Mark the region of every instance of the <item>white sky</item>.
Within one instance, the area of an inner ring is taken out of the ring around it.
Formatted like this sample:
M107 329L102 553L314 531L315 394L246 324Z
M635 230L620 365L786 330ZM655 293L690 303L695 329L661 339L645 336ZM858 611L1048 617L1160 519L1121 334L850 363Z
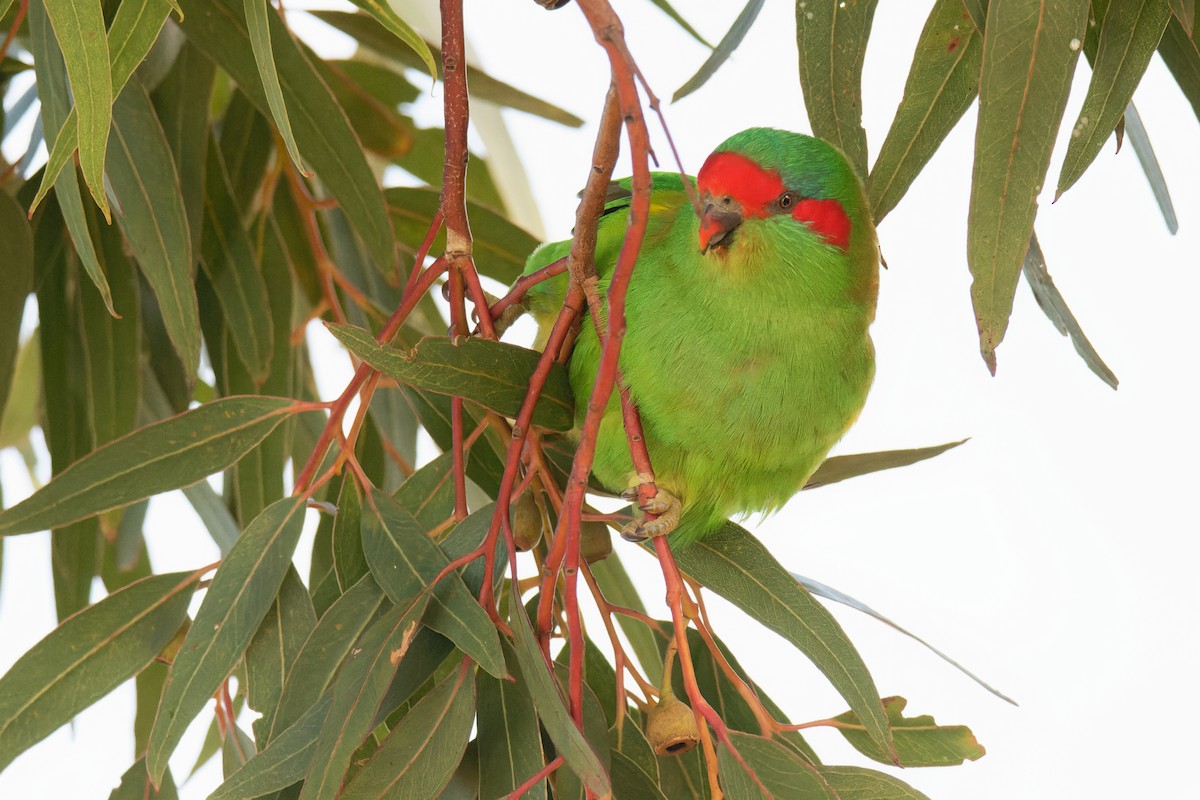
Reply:
M1200 165L1197 120L1157 57L1135 97L1171 187L1182 231L1170 238L1131 150L1113 156L1111 141L1084 178L1053 207L1048 190L1037 227L1051 274L1093 343L1122 382L1115 393L1092 375L1037 307L1023 281L994 379L979 359L964 252L975 111L970 112L879 233L886 259L875 335L878 377L862 418L836 451L845 453L922 446L971 437L970 443L930 462L806 493L773 518L749 523L785 565L855 596L931 641L1021 703L1010 708L901 635L848 609L833 609L872 669L882 694L906 695L910 712L971 726L989 755L961 768L904 771L902 777L935 799L1174 797L1194 782L1190 767L1199 740L1190 721L1191 690L1200 665L1194 488L1200 429L1195 410L1194 300L1200 287ZM529 1L467 0L468 32L487 71L589 119L581 132L506 112L550 237L566 237L590 158L596 118L607 82L607 64L574 6L549 14ZM689 171L728 134L759 124L808 131L796 74L792 4L772 2L731 62L705 87L666 112ZM132 686L125 686L0 774L0 798L103 798L132 760ZM714 626L759 683L797 721L839 714L846 705L800 654L710 595ZM46 534L7 541L0 611L1 670L54 625ZM873 158L891 122L925 12L906 3L881 3L865 68L864 121ZM665 99L696 70L706 53L645 0L618 1L632 51L655 91ZM155 570L181 569L211 561L212 543L158 502L153 509ZM711 41L721 37L741 5L699 0L676 4ZM617 544L653 612L662 582L654 561ZM865 763L834 732L816 731L809 737L827 763ZM1083 100L1087 68L1083 62L1064 122L1066 136ZM203 797L220 777L210 768L184 790L183 797ZM6 501L17 501L13 456L3 455ZM199 748L199 731L172 762L178 775ZM1063 148L1058 149L1046 185L1055 184Z

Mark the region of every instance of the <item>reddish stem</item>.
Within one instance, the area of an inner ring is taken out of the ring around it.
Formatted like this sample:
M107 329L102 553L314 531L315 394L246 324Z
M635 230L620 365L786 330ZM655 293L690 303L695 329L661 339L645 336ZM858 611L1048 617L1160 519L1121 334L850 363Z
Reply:
M507 800L519 800L523 795L545 779L566 762L563 756L558 756L549 762L530 778L515 789L507 796Z

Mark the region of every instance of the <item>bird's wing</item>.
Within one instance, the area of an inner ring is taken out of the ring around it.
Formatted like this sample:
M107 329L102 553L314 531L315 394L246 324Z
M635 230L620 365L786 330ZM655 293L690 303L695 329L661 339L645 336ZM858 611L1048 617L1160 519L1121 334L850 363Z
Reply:
M611 182L606 193L606 202L599 224L595 260L602 287L606 286L614 268L628 222L632 194L631 177ZM538 347L542 345L564 301L568 285L568 277L565 273L532 286L526 296L525 306L534 316L539 326ZM650 218L655 228L669 227L675 216L689 201L682 177L676 173L652 173L652 186L650 204ZM530 274L568 255L571 244L570 239L543 245L533 252L527 261L523 274Z

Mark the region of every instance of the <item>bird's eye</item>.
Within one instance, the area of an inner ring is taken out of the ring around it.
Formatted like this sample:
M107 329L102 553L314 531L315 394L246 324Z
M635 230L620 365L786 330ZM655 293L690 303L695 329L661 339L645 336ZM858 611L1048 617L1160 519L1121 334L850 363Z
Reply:
M794 192L786 192L780 196L777 202L778 205L781 210L787 210L791 208L795 205L797 198Z

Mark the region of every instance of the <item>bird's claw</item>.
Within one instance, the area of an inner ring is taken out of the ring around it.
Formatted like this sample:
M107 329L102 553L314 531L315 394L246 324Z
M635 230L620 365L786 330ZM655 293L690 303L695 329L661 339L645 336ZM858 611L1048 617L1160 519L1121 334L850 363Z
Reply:
M622 539L633 542L642 542L655 537L668 535L676 529L679 523L682 508L679 498L660 488L655 496L639 507L643 513L657 515L654 520L636 519L625 525L621 531ZM636 498L636 488L633 492Z

